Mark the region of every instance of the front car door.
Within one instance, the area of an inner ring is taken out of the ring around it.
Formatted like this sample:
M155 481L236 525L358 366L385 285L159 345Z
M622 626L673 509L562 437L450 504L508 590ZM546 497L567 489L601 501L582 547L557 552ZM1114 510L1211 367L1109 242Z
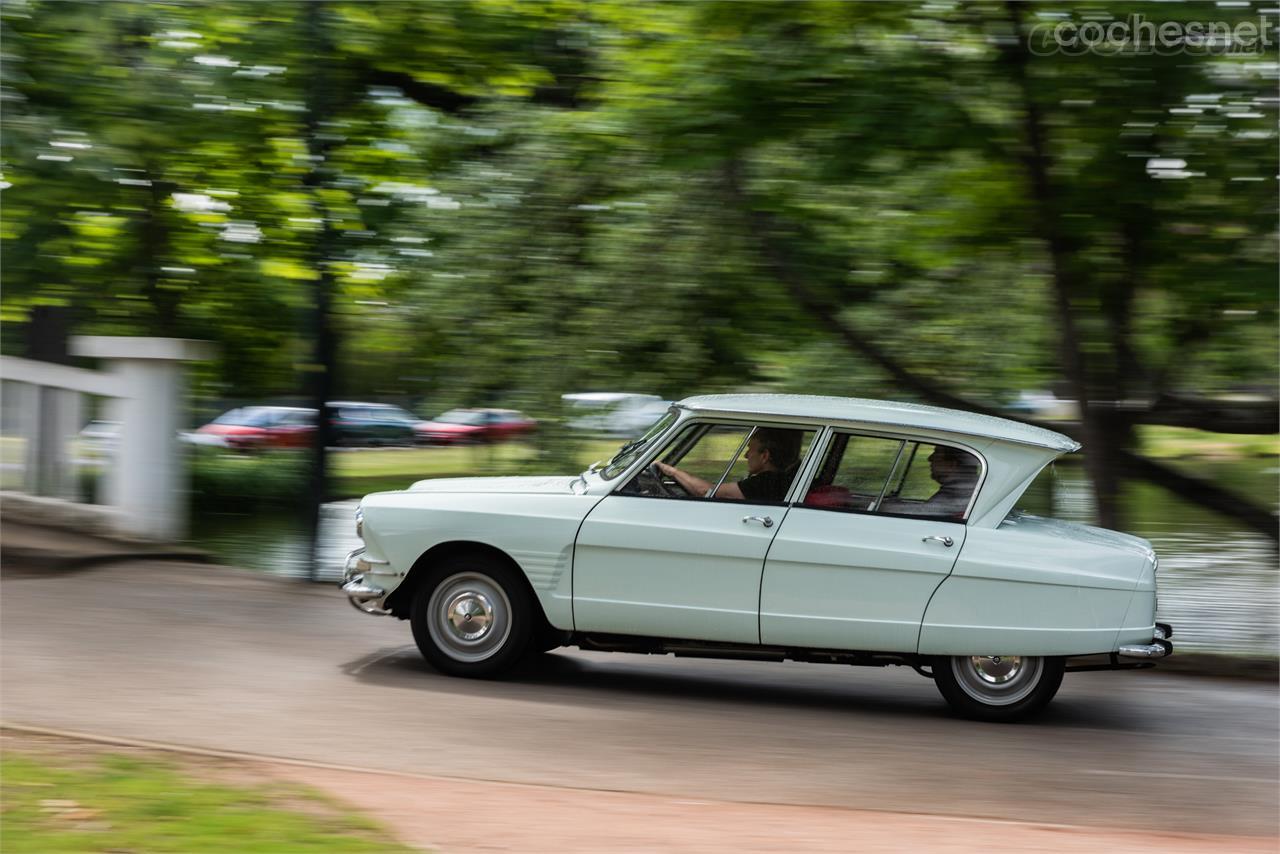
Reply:
M916 652L924 608L939 584L951 572L965 539L965 520L985 468L974 451L951 444L834 430L802 500L790 509L769 552L761 586L760 609L761 643L774 645L895 652Z
M573 594L575 628L580 631L759 644L759 590L765 555L787 511L785 498L815 431L744 423L693 422L682 429L655 457L707 482L705 494L689 494L674 480L646 467L594 507L580 529L575 549ZM773 494L754 493L751 499L715 498L716 486L740 482L748 476L745 454L759 429L781 437L787 450L778 452L784 476L772 479Z

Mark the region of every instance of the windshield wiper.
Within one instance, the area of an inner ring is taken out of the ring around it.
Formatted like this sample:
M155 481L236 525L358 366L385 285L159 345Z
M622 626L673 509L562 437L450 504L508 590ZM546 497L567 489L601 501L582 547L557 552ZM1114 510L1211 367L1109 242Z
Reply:
M643 437L634 439L624 444L614 456L614 459L627 453L642 443Z

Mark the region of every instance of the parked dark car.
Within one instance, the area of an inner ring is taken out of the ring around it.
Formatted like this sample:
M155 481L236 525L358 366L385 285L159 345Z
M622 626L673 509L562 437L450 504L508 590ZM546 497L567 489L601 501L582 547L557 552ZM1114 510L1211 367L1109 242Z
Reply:
M387 404L346 401L336 401L330 403L334 444L346 446L397 445L413 445L417 436L416 428L424 423L422 419L399 407Z
M306 447L311 444L315 430L316 418L315 410L306 408L275 406L247 406L230 410L188 436L193 443L216 445L243 451Z
M420 424L417 429L418 442L432 444L475 444L508 440L533 433L538 423L517 411L505 409L453 409L433 420Z

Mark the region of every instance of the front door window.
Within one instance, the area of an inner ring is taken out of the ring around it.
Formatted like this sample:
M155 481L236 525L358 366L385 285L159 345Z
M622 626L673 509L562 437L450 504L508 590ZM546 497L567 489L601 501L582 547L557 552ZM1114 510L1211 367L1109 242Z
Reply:
M688 499L740 501L761 504L782 504L815 434L812 430L755 425L693 424L681 432L657 457L654 463L640 472L620 490L619 494Z

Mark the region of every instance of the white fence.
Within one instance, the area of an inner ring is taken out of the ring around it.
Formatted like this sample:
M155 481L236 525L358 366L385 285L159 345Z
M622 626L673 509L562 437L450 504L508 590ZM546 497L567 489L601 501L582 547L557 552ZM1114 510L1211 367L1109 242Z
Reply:
M68 519L97 518L99 528L115 534L153 540L176 540L185 535L188 483L179 434L186 402L185 362L210 358L214 352L210 343L183 339L78 336L71 339L71 354L100 359L105 370L95 371L13 357L0 357L0 377L4 382L2 399L4 422L22 444L22 493L44 499L28 505L53 518L62 506ZM84 424L86 394L106 398L106 419L118 423L118 435L103 475L103 508L96 514L78 503L73 439Z

